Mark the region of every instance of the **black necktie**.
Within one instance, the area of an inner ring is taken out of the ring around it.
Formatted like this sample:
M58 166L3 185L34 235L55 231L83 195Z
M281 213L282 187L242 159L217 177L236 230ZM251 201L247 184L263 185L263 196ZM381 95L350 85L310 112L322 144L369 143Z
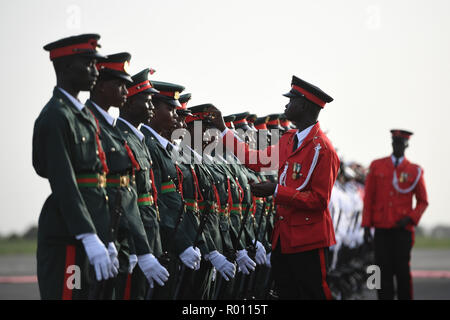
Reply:
M298 144L298 137L296 133L294 136L293 149L292 151L294 152L297 148Z
M394 164L395 168L397 167L399 163L399 159L395 157L395 166Z

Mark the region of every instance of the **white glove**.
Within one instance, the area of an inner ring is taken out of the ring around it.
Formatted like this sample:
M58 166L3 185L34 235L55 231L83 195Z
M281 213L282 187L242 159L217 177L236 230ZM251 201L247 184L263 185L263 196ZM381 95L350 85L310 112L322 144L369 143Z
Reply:
M209 260L211 262L215 269L217 269L225 280L229 282L229 278L234 278L236 270L234 263L229 262L226 258L226 257L221 254L217 251L215 250L206 255L205 256L205 260Z
M115 276L112 274L111 261L108 251L105 246L98 237L97 234L91 234L85 234L81 239L85 249L87 256L89 260L90 264L94 266L97 281L105 280L111 277Z
M201 259L197 265L196 263L195 270L199 270L200 269ZM197 252L200 257L201 257L201 253L199 248L197 246L194 250Z
M111 262L111 271L115 278L116 275L117 277L119 267L118 254L117 250L113 242L109 242L108 247L108 251Z
M138 262L139 266L145 275L149 282L151 288L153 288L153 281L156 281L160 286L164 286L164 282L168 281L169 274L166 268L163 267L155 257L151 254L146 254L138 256Z
M270 268L271 268L271 252L267 254L266 261L266 266Z
M131 274L132 274L133 271L135 267L138 262L138 258L135 254L131 254L130 256L129 254L129 262L128 273Z
M256 252L255 259L257 264L260 265L266 264L266 251L263 245L258 241L256 243Z
M187 267L191 269L195 269L197 264L200 264L201 255L199 251L197 251L191 246L184 251L179 256L181 260Z
M249 275L247 274L251 273L248 271L254 271L256 266L256 264L252 259L248 257L247 249L243 249L238 251L237 250L237 254L236 261L239 267L239 270L243 272L243 274Z

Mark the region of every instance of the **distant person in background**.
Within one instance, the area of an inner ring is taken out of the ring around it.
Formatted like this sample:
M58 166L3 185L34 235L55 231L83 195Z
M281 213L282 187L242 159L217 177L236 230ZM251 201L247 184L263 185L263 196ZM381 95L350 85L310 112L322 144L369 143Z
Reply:
M404 153L408 145L412 132L401 130L391 130L393 152L391 156L376 160L372 162L366 179L362 227L365 227L364 237L366 241L371 241L370 227L375 227L375 261L381 271L381 287L378 291L378 299L383 300L394 300L394 275L397 283L397 295L399 300L413 300L413 293L412 278L410 272L410 264L411 250L414 243L414 227L418 225L420 219L428 205L427 195L422 168L406 159ZM416 206L413 208L413 195L416 199Z

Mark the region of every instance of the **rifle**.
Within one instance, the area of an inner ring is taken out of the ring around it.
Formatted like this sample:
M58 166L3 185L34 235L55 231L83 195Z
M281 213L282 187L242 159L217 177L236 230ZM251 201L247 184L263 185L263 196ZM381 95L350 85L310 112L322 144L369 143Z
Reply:
M211 203L208 201L207 207L202 214L200 224L197 230L197 232L194 240L193 245L194 248L198 247L200 241L200 237L205 227L211 207ZM183 280L186 269L186 267L183 263L179 274L179 276L178 281L173 298L173 300L177 300Z
M186 204L183 198L182 201L182 205L179 211L174 229L169 240L171 240L170 245L167 247L172 249L174 241L178 228L181 223L183 219L183 215L185 212ZM171 258L169 253L166 249L163 253L158 259L161 265L168 269L171 261ZM154 290L154 286L153 288L149 288L147 292L145 300L151 300L153 296Z
M116 194L114 206L110 211L111 217L109 230L111 235L109 235L111 242L115 242L118 233L119 225L120 220L123 213L122 204L122 196L120 188L118 188ZM101 300L112 299L112 291L114 287L115 279L106 279L108 280L96 281L90 290L89 295L89 300Z

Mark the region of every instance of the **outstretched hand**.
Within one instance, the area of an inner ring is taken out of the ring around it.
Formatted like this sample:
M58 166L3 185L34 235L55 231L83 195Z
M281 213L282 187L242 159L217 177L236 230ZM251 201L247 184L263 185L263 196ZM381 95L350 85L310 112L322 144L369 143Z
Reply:
M278 184L267 181L259 183L251 183L250 185L252 194L255 196L260 197L264 197L273 195L275 191L277 185Z

